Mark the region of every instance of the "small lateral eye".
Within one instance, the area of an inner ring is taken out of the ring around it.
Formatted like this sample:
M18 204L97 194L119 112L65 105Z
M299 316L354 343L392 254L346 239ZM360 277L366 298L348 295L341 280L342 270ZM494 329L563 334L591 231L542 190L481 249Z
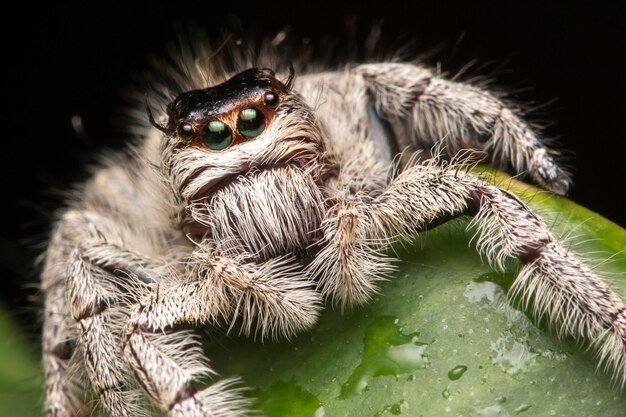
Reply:
M253 138L257 136L262 133L265 128L265 118L262 113L258 110L254 108L250 108L240 111L237 121L237 129L244 137L249 138Z
M189 123L182 123L179 127L178 131L179 135L182 139L188 140L192 137L194 133L192 125Z
M203 141L211 150L222 150L229 146L232 143L233 137L231 129L224 123L220 121L211 121L206 125L203 135Z
M278 105L279 99L278 95L273 92L269 91L265 93L264 98L264 102L267 107L274 108Z

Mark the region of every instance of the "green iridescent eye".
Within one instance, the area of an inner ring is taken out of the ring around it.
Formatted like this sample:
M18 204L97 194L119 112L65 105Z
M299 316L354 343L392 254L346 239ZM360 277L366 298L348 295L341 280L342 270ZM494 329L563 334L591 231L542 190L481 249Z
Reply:
M237 129L244 137L249 138L253 138L257 136L262 133L265 128L265 118L262 113L258 110L254 108L250 108L240 111L237 122Z
M233 138L231 129L224 123L220 121L210 121L204 130L203 139L204 143L212 150L220 150L224 149L229 146Z

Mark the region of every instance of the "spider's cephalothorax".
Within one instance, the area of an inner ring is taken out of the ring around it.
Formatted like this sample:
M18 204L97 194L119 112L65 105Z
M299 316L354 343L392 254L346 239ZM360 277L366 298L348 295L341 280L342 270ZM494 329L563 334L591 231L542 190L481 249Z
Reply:
M514 195L444 161L463 150L481 151L490 163L526 175L552 192L566 193L570 181L531 127L495 97L478 88L442 79L425 68L411 64L387 63L348 66L341 70L305 74L284 83L269 69L246 69L225 81L211 76L211 56L195 58L185 72L200 85L164 104L163 126L149 113L142 141L127 154L108 159L63 211L48 246L42 280L46 303L43 338L48 415L62 417L90 411L78 382L86 380L108 414L118 417L141 414L133 387L139 386L153 404L173 416L246 416L248 405L230 379L199 389L198 380L211 372L191 330L182 330L176 325L221 326L263 336L289 336L314 324L325 298L342 305L365 302L393 265L383 249L390 243L460 215L474 216L469 226L478 232L477 247L497 269L510 257L521 260L521 270L510 291L533 305L533 312L549 317L562 333L589 340L622 386L626 377L626 308L612 290L553 236L545 223ZM425 157L434 147L438 157Z

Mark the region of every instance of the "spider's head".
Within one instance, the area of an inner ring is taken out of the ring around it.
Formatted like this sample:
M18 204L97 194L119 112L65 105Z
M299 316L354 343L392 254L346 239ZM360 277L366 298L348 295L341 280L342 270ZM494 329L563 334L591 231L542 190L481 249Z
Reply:
M179 200L177 204L187 207L195 202L211 200L221 190L240 186L239 194L243 191L242 184L257 176L264 176L266 183L286 180L289 175L303 175L320 185L334 172L325 148L323 130L313 111L291 87L293 76L293 69L285 82L281 82L271 70L252 68L239 73L221 84L201 90L195 90L180 94L167 108L168 121L165 126L154 125L166 134L167 140L162 155L162 167Z
M163 165L183 199L188 202L195 198L208 195L240 176L260 171L292 165L305 169L314 161L319 161L324 151L322 130L313 112L291 88L293 77L293 69L284 83L277 79L272 70L252 68L239 73L221 84L201 90L194 90L180 94L167 108L168 121L166 126L159 126L152 120L153 124L167 135L168 139L163 155Z
M168 124L164 132L189 145L215 152L223 151L260 136L272 122L281 103L289 93L292 75L285 84L276 79L272 70L251 68L238 74L221 84L201 90L194 90L180 94L168 107Z

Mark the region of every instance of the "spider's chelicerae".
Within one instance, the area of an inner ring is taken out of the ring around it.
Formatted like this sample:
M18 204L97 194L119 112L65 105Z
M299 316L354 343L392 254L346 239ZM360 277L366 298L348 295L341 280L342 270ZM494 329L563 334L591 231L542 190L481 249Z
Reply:
M218 326L266 336L288 336L314 326L325 299L344 306L365 302L392 267L384 250L389 244L461 215L474 216L469 226L478 234L477 248L497 268L510 258L520 259L522 266L510 292L531 303L537 316L546 316L565 334L590 341L622 387L626 377L626 308L618 296L554 237L545 223L514 195L475 176L453 161L460 151L479 150L491 164L522 174L549 191L563 195L571 184L567 173L555 163L555 151L548 149L519 114L484 89L444 79L426 68L410 63L348 64L340 69L283 74L246 62L236 71L224 71L212 54L199 55L180 62L179 71L163 70L175 87L160 87L138 123L141 140L124 152L108 157L61 214L48 246L42 280L46 300L43 339L48 415L62 417L87 412L77 382L88 379L91 391L112 417L140 414L135 387L139 386L154 405L172 416L241 416L247 414L247 403L231 379L198 389L198 380L211 372L190 327Z

